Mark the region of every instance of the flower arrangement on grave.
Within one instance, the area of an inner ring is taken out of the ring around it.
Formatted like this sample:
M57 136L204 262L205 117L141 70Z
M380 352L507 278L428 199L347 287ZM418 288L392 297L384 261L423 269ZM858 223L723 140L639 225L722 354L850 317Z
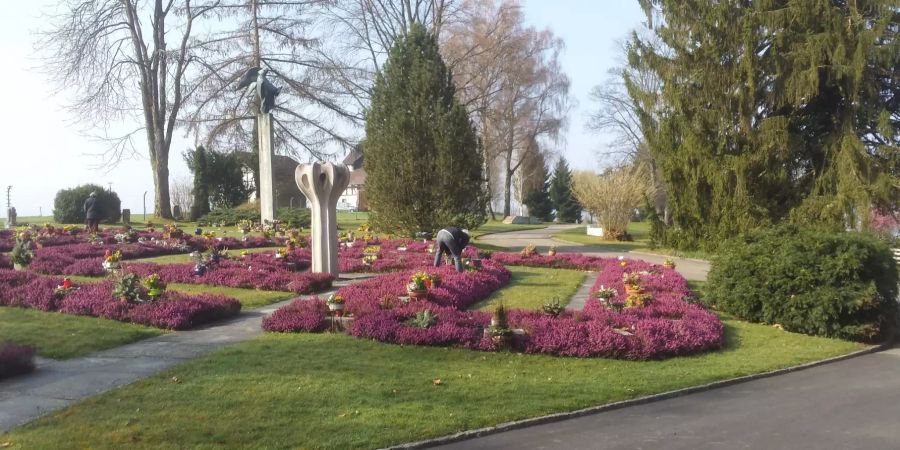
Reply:
M159 296L163 294L166 288L166 283L161 279L159 275L154 273L143 279L142 282L143 286L147 289L147 295L154 299Z
M62 284L58 285L54 290L54 294L58 299L78 289L71 281L68 277L63 279Z
M601 285L600 289L595 292L594 296L604 301L604 302L608 302L611 298L615 297L618 293L614 288Z
M495 348L501 349L506 348L509 346L513 332L509 327L508 318L508 313L504 305L501 302L495 309L492 314L491 320L491 324L487 331L490 336Z
M520 252L520 256L525 257L537 256L538 254L535 245L531 244L529 244Z
M203 233L203 237L208 240L212 240L215 239L216 235L215 231L208 230L204 232Z
M151 228L155 225L150 220L146 220L148 221L145 221L144 226L146 228Z
M433 244L429 244L426 250L428 252L426 253L433 254L435 251L434 246Z
M177 226L177 224L164 224L163 238L168 239L180 239L184 237L184 233L182 229Z
M243 258L249 255L249 251L245 250L241 250L243 251L240 251L239 255Z
M556 317L560 315L565 308L560 303L559 296L555 296L552 300L542 306L543 313L547 315L552 317Z
M627 266L627 262L625 260L623 256L618 256L617 259L619 261L619 265L622 267L626 267Z
M626 294L630 295L643 293L640 285L641 277L639 273L629 272L623 273L623 283L625 287Z
M250 232L251 228L252 230L253 225L252 221L251 221L247 219L243 219L239 221L238 221L236 226L241 233L245 235Z
M287 258L289 252L287 248L280 248L275 251L274 258L279 259Z
M117 250L114 252L109 251L111 250L106 250L104 254L104 259L102 265L104 269L109 270L114 270L119 268L122 256L121 251Z
M43 226L43 233L46 234L50 235L54 234L56 230L54 226L53 225L49 223L45 223Z
M669 258L666 258L663 264L664 267L671 269L675 269L676 265L673 259Z
M343 311L345 306L345 301L344 297L339 294L332 294L327 298L326 303L329 309L330 310L335 312L338 317L342 316Z
M555 245L548 247L548 253L547 251L548 256L555 256L557 253L557 248Z
M441 286L443 280L442 279L441 275L437 273L428 274L431 281L431 286L437 288Z
M653 299L652 295L643 293L634 293L627 296L624 307L629 308L635 308L644 307L650 304Z
M130 243L137 242L139 237L136 231L135 231L130 227L126 226L118 233L114 235L114 237L118 243Z
M126 273L117 279L112 292L113 296L125 302L139 302L142 294L143 294L139 276L134 273Z
M411 298L416 299L424 298L427 294L427 290L431 286L432 282L428 274L424 272L418 272L411 276L409 283L407 285L407 290Z
M69 224L63 226L63 232L67 233L71 235L75 235L77 233L78 227L75 225Z

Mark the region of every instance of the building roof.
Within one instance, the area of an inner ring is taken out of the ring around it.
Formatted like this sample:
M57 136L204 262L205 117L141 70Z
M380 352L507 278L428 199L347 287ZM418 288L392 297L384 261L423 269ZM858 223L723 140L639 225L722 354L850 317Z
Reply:
M350 171L350 177L349 186L361 186L365 184L366 176L365 168L360 168Z
M343 163L351 167L352 169L357 170L362 169L364 157L362 151L362 145L360 144L352 149L349 154L344 158Z

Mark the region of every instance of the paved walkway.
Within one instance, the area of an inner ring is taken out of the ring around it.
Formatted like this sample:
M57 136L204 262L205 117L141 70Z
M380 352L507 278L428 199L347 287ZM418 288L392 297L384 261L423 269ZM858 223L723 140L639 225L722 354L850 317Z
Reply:
M261 322L263 317L294 299L266 306L261 309L243 311L235 318L187 331L180 331L99 352L83 357L60 361L40 359L36 373L0 382L0 433L84 399L158 373L183 362L205 355L217 349L253 338L262 333ZM334 289L319 295L327 295L338 288L372 275L345 274L341 277L352 277L334 282Z
M670 257L639 251L628 252L618 251L609 251L600 246L587 246L555 239L551 235L580 225L551 225L546 228L492 234L481 237L479 241L489 244L514 249L520 249L530 244L545 248L551 246L556 246L559 252L577 252L592 256L609 257L623 256L660 264ZM709 262L700 260L672 257L676 264L676 270L689 280L696 280L705 281L710 268Z
M773 377L761 379L690 395L502 433L457 443L437 448L474 450L495 449L718 449L900 449L900 428L897 421L900 408L900 346L890 350Z

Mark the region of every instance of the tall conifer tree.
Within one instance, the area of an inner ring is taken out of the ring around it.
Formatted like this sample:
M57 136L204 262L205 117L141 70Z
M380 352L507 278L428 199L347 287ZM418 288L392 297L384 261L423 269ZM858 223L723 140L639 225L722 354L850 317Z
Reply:
M640 0L664 48L654 47L634 37L629 61L632 66L651 69L663 83L661 99L656 92L643 92L626 79L632 97L647 108L642 113L642 130L661 167L667 184L674 228L668 243L683 247L707 246L744 231L788 219L829 224L837 228L865 226L872 206L896 205L900 183L898 177L900 146L900 17L896 0L789 0L754 2L722 1Z
M474 228L485 222L486 200L483 172L483 158L474 129L464 108L457 103L450 72L441 57L436 40L420 25L414 24L407 35L395 43L383 68L376 77L371 106L366 115L366 138L364 152L367 175L366 194L372 212L370 220L379 230L410 233L420 231L432 232L449 225Z
M559 222L567 223L571 223L575 222L581 218L582 207L575 198L572 189L572 184L573 180L571 171L565 159L561 157L555 167L554 173L550 181L549 194L552 204L556 211L556 217Z

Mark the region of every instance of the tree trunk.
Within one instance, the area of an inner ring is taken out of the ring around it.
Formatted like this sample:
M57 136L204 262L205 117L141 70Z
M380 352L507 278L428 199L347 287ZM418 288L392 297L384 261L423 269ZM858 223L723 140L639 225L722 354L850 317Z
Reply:
M512 176L513 172L509 168L506 172L504 191L504 216L511 216L511 196Z
M169 185L168 149L159 148L156 153L157 157L156 161L152 164L155 192L155 216L164 219L173 219L171 208Z

